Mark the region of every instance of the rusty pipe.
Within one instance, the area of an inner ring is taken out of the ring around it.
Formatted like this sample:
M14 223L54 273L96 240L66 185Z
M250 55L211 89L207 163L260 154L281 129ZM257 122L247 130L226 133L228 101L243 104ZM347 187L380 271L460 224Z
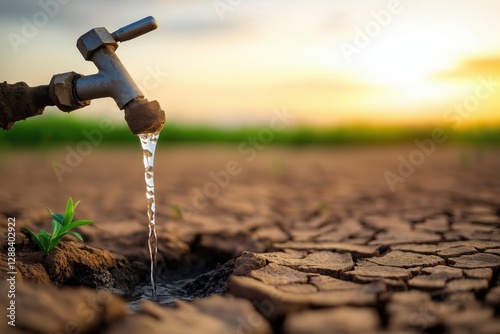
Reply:
M20 82L13 84L8 84L4 82L0 84L0 128L6 130L10 130L16 121L24 120L24 119L42 114L46 106L52 106L56 103L50 98L49 89L49 85L30 87L25 82Z

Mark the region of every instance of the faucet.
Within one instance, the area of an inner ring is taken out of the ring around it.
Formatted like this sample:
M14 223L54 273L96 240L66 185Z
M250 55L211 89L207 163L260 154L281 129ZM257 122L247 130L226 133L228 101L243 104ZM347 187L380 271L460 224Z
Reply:
M133 134L151 133L160 132L165 122L165 114L157 101L148 101L119 59L115 52L118 47L118 43L130 40L156 29L158 25L154 17L150 16L110 33L103 27L95 28L82 35L77 41L77 47L85 60L93 62L98 69L98 73L86 76L74 72L70 72L54 75L48 86L29 87L24 83L17 83L11 86L5 82L0 84L0 126L8 131L16 121L41 114L45 106L54 105L63 111L70 112L88 106L93 99L108 97L113 98L119 108L124 110L125 119L130 129Z

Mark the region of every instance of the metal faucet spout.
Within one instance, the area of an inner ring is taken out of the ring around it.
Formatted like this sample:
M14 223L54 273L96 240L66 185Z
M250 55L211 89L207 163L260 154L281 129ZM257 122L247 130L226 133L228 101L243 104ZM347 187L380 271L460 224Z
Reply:
M76 95L81 100L92 100L97 98L110 97L114 99L120 109L123 109L126 104L136 98L145 96L138 87L115 53L113 49L108 46L104 46L92 54L91 59L99 70L97 74L79 77L76 81Z

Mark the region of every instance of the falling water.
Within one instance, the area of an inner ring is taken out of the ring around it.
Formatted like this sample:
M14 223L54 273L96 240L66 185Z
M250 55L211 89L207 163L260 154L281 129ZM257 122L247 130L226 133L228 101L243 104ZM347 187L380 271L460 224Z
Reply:
M147 203L148 201L148 207L147 211L149 220L149 238L148 243L151 261L151 275L152 295L152 299L156 301L157 299L157 238L155 224L155 205L154 182L154 155L159 136L158 132L153 134L140 134L139 137L141 142L143 153L143 157L145 169L146 193Z

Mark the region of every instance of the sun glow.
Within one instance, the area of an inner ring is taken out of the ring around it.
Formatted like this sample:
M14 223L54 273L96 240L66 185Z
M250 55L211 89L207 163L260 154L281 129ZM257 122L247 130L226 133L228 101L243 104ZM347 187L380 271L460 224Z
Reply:
M374 45L366 50L366 54L359 61L359 70L362 71L367 79L379 84L395 86L421 84L427 82L437 73L448 70L456 66L460 60L455 48L445 43L449 37L446 29L440 29L427 27L426 31L420 30L398 31L380 38Z
M227 13L222 22L212 7L204 5L202 1L172 2L148 2L147 6L137 5L130 18L154 14L160 25L157 31L119 49L118 53L133 78L143 87L146 81L154 88L144 92L150 100L157 100L171 111L170 120L189 123L227 124L230 118L236 126L266 121L273 107L286 106L297 114L297 122L317 124L399 122L403 123L426 122L442 118L443 109L463 100L477 85L478 77L497 75L500 82L500 43L498 38L500 1L480 0L458 3L452 0L400 1L401 9L382 24L378 34L371 33L369 42L356 45L358 31L366 31L367 24L376 21L374 14L388 10L388 0L329 1L325 0L297 1L278 0L274 1L256 0L243 3ZM73 44L77 36L92 27L105 24L109 27L121 26L125 17L94 16L88 3L95 3L105 14L110 5L103 1L89 0L74 5L74 10L63 13L27 44L23 46L25 52L15 53L7 38L0 42L3 63L2 80L9 82L25 81L29 84L42 84L55 73L72 70L86 75L96 70L92 63L82 61ZM500 122L500 89L478 108L468 122ZM114 116L122 123L123 113L110 113L103 110L118 110L111 99L95 100L86 111L74 114L91 117ZM0 10L0 27L5 34L18 28L22 17L41 9L34 1L30 10L14 19L9 11ZM34 53L45 62L36 71L26 70ZM356 51L349 59L341 47L346 43L356 46Z
M397 29L390 29L390 27L368 45L350 67L359 79L369 85L381 88L381 93L363 97L365 105L373 106L390 114L389 110L393 110L392 120L386 117L385 122L400 118L403 109L408 120L413 119L439 119L440 117L436 110L463 94L463 86L437 79L438 74L453 70L459 66L464 60L464 54L466 50L457 36L466 36L457 26L443 20L431 20L425 25L418 25L409 18L408 22L398 24Z

